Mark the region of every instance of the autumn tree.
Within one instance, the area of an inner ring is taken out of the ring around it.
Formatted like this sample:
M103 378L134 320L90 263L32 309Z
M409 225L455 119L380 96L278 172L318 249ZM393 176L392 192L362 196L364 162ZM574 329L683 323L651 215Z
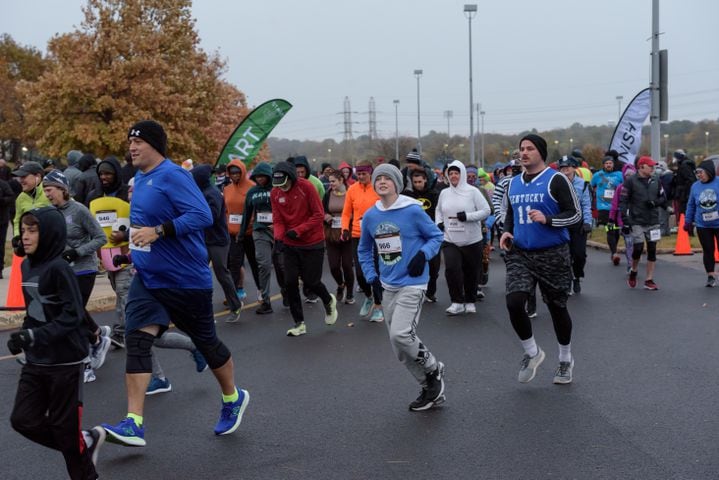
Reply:
M191 13L191 0L88 0L81 26L73 32L54 37L47 45L51 68L36 81L23 86L30 130L43 150L50 155L61 155L71 149L90 151L98 155L125 154L127 129L139 119L153 119L164 125L169 137L168 155L180 160L190 158L206 161L216 158L223 143L232 130L247 113L245 95L221 79L226 64L215 54L209 55L199 48L199 39Z
M47 63L39 51L31 47L23 47L19 45L7 34L3 34L0 38L0 153L16 161L20 144L28 139L26 133L25 111L22 104L22 99L17 90L18 83L22 81L35 81L45 70Z

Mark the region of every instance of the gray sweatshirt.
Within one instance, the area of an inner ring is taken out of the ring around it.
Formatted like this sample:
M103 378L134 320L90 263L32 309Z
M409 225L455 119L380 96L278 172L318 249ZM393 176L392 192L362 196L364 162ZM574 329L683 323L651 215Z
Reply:
M64 251L74 250L80 255L71 265L75 274L91 272L96 272L98 268L97 250L108 241L102 227L84 204L71 200L58 209L65 217L67 229L67 244Z

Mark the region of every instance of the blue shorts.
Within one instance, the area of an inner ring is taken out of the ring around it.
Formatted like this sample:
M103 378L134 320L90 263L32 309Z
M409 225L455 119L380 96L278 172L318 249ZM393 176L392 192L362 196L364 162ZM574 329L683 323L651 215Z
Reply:
M126 335L132 332L151 325L157 325L161 328L158 337L167 330L171 322L175 324L178 329L186 333L198 347L201 345L214 346L218 341L215 328L211 289L146 289L139 275L135 275L129 289L125 313L126 319Z

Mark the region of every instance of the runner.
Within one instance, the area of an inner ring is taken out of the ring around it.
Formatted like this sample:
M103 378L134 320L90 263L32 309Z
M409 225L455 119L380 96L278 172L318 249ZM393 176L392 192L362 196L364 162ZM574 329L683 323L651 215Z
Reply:
M270 196L272 206L274 233L275 238L283 257L286 289L294 325L286 334L293 337L303 335L307 332L299 290L299 278L301 274L305 286L322 300L325 311L325 324L334 325L337 318L336 297L328 292L321 280L324 254L324 233L322 227L324 215L320 199L312 184L306 179L297 177L295 168L290 162L281 162L273 168L273 189Z
M347 304L354 304L354 287L353 256L352 245L350 241L342 240L341 227L341 217L345 202L347 190L346 180L341 172L332 170L328 174L330 187L323 198L323 205L325 213L325 234L327 250L327 255L331 273L337 284L336 298L338 303L343 301Z
M544 360L545 354L535 341L526 308L528 298L538 282L544 301L550 312L559 346L559 365L554 376L554 384L567 384L572 382L574 361L571 351L572 322L566 304L571 283L568 227L582 221L576 194L566 177L546 166L547 147L544 138L530 133L520 140L521 162L526 172L513 178L509 185L506 199L507 207L503 234L500 239L500 247L506 251L506 303L512 325L520 339L525 352L517 379L524 384L535 378L537 368Z
M362 269L371 285L380 283L385 291L384 297L387 328L391 345L395 354L420 384L422 389L418 398L409 405L410 411L424 411L445 401L444 366L429 350L417 335L416 331L429 278L427 260L437 256L442 242L442 233L422 210L419 202L399 193L403 187L403 180L401 171L389 163L377 166L372 175L372 184L381 199L364 214L362 233L359 246L359 256ZM377 273L374 252L375 248L379 253L379 274Z
M719 199L719 180L716 176L716 167L712 160L704 160L696 169L697 180L691 187L688 199L684 229L688 232L692 231L693 226L697 226L697 234L703 250L703 262L707 276L706 287L716 287L715 256L716 241L719 241L719 205L717 199Z
M595 190L597 213L597 225L604 225L607 233L607 243L610 250L612 263L616 266L620 264L620 257L617 252L617 247L620 231L615 225L609 222L609 213L611 206L611 202L615 195L617 187L623 182L623 177L621 171L614 171L615 159L611 152L607 152L602 163L603 169L594 174L591 181L591 185Z
M249 392L235 388L233 359L230 352L216 335L212 304L212 283L202 231L211 224L212 218L206 202L191 176L166 157L167 138L162 126L153 121L141 121L131 127L128 133L129 149L133 158L133 164L139 168L135 181L132 205L130 243L137 272L131 284L126 310L126 382L128 397L128 414L118 425L103 424L109 440L128 446L145 446L143 419L145 394L150 380L152 368L152 346L155 338L168 328L170 320L181 330L188 334L204 357L217 380L222 392L222 410L214 431L216 435L230 434L237 429L250 399Z

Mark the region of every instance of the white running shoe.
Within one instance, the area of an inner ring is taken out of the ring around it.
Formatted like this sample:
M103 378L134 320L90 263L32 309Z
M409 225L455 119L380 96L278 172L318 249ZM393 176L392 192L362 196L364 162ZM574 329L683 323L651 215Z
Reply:
M465 313L465 305L460 303L452 303L446 310L447 315L453 316L455 315L459 315Z
M464 305L465 313L476 313L476 305L473 303L465 303Z

